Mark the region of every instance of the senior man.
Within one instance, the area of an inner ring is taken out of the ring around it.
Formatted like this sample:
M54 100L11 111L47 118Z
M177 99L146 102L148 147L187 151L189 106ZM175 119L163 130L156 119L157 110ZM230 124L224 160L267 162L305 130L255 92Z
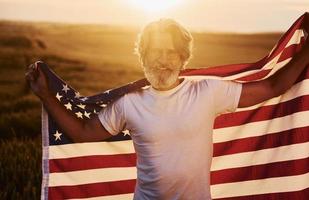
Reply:
M232 112L238 107L248 107L284 93L293 84L309 62L309 46L308 41L304 47L287 65L289 65L267 79L255 82L241 84L231 81L209 80L191 80L179 77L180 71L185 68L191 55L192 43L192 36L183 26L171 19L161 19L147 25L140 34L136 48L145 76L151 85L147 88L124 95L104 109L96 116L86 121L82 121L73 114L64 108L50 91L43 71L38 67L29 67L26 76L34 93L40 98L45 107L65 133L75 142L87 142L104 140L126 129L130 131L137 157L137 181L134 195L134 199L195 199L211 199L210 188L210 168L212 156L212 133L215 117L226 112ZM305 31L309 30L308 15L307 13Z

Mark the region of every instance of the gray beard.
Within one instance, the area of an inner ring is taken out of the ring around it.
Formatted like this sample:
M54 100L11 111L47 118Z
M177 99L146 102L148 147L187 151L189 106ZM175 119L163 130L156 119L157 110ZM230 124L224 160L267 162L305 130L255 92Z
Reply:
M145 76L146 78L154 88L167 88L171 86L177 81L179 74L180 70L176 69L171 69L167 68L163 69L157 68L150 68L150 70L147 66L144 70Z

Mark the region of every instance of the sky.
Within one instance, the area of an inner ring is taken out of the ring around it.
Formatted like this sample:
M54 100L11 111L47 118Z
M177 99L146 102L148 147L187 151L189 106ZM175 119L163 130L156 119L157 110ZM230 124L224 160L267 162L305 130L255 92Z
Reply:
M141 27L150 21L165 17L173 18L193 31L228 32L271 32L286 31L295 20L305 12L309 12L309 0L0 0L0 19L11 20L36 21L45 21L52 22L98 24L123 25Z

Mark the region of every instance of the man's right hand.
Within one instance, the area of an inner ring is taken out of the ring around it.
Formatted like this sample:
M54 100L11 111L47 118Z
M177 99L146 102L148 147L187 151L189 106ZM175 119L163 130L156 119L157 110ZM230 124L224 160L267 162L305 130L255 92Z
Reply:
M43 99L51 95L51 93L49 89L47 78L45 74L39 66L39 63L42 61L38 61L28 66L26 70L25 77L32 91L41 99Z
M48 81L47 77L40 65L39 61L27 67L25 77L30 86L32 90L41 100L45 108L65 134L75 142L89 142L100 141L108 138L112 136L103 126L100 121L97 115L93 115L90 120L81 120L76 117L74 113L66 109L56 98L52 93L49 88Z

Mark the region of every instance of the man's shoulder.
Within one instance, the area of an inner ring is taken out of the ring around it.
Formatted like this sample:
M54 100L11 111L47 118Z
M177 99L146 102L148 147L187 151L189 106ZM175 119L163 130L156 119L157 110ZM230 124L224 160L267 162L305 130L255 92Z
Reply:
M197 80L198 84L208 86L213 87L224 84L232 84L236 82L229 80L224 80L216 78L211 78L211 77L209 78L201 78Z
M212 80L207 78L191 77L186 77L187 84L190 86L194 86L192 87L197 86L201 87L208 86L211 82Z
M192 89L201 91L206 92L204 91L209 91L216 90L224 86L235 84L233 81L217 79L215 78L207 77L203 78L199 77L190 77L187 79L188 85L187 89Z
M123 99L132 98L140 97L143 96L148 93L150 89L150 85L146 85L148 86L145 86L134 91L129 92L122 96Z

